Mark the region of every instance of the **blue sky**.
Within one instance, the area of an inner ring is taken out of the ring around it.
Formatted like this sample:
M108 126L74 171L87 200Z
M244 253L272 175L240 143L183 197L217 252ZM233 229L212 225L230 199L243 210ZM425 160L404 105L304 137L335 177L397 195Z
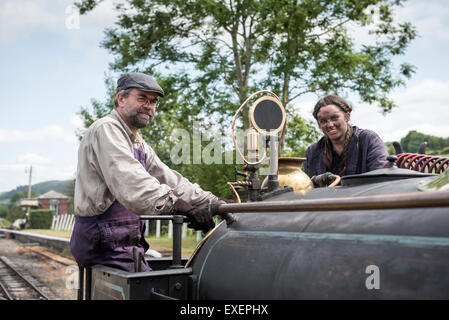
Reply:
M73 19L70 0L0 0L0 102L0 149L2 153L0 160L0 193L28 183L28 177L24 169L33 164L33 183L49 180L73 179L76 168L78 143L74 131L82 125L76 114L82 106L89 106L92 98L103 99L106 93L104 79L112 58L107 51L99 47L105 27L113 26L115 19L112 2L107 0L87 15L79 17L79 29ZM352 116L352 123L361 127L375 130L385 141L398 140L410 130L417 130L428 134L449 137L449 81L447 77L449 73L449 10L446 1L430 0L426 1L412 0L396 12L400 20L411 21L417 28L420 36L409 48L406 55L400 59L416 66L417 72L404 88L396 90L392 95L399 107L384 118L377 107L361 104L356 97L350 97L355 106ZM307 96L297 101L296 106L303 116L309 117L316 100L315 96ZM365 35L358 30L352 30L356 39L363 41Z

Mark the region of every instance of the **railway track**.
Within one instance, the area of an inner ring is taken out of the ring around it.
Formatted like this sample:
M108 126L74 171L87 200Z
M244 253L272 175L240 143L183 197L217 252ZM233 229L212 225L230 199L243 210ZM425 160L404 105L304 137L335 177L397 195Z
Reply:
M22 274L18 269L9 259L4 256L0 256L0 300L48 300L48 297L34 284L26 278Z

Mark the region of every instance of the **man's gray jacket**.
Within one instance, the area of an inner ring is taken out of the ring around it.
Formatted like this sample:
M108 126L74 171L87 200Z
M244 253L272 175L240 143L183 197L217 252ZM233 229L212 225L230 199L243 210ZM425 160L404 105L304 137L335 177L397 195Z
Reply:
M354 131L349 144L346 175L358 174L368 172L377 169L382 168L386 161L386 158L388 154L385 145L379 136L374 131L363 129L353 126ZM310 145L306 151L306 157L307 159L304 163L303 171L310 177L324 173L329 170L326 167L323 161L323 157L325 145L325 139L323 136L319 141Z
M116 200L128 209L138 215L148 215L159 214L167 212L179 198L195 206L205 204L211 199L217 199L212 193L204 191L197 185L190 182L180 174L166 166L158 157L150 146L143 140L139 134L134 135L120 116L114 109L110 114L94 122L86 132L79 147L74 199L75 214L82 216L93 216L101 214ZM138 149L141 146L146 155L146 164L145 168L134 157L134 149Z

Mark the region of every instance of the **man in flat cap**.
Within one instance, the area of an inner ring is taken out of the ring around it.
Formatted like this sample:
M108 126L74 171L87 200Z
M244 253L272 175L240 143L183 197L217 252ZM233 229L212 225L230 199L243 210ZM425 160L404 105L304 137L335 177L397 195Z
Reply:
M189 226L199 230L207 231L214 226L211 213L207 208L210 201L217 203L218 198L211 193L202 190L197 184L193 184L177 172L167 167L158 157L150 146L143 140L138 131L151 123L155 115L158 99L164 96L164 92L154 78L142 73L127 73L118 80L115 108L110 114L94 122L86 132L79 147L74 199L75 207L75 224L70 243L71 251L78 264L82 267L98 264L114 267L131 272L135 270L132 248L137 247L142 256L149 247L143 236L145 225L139 219L139 215L173 214L177 212L188 216L191 221ZM140 270L145 271L152 270L142 258Z

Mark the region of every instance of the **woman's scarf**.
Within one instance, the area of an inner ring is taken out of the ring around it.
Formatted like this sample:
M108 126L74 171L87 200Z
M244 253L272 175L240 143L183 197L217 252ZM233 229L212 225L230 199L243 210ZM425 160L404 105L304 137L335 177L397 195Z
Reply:
M343 152L343 156L342 160L344 165L343 169L337 174L340 176L344 176L346 173L348 150L349 143L353 134L353 130L352 126L348 125L348 128L346 132L345 137ZM323 157L323 161L325 165L328 169L332 168L333 159L332 144L330 140L326 135L325 138L325 145Z

